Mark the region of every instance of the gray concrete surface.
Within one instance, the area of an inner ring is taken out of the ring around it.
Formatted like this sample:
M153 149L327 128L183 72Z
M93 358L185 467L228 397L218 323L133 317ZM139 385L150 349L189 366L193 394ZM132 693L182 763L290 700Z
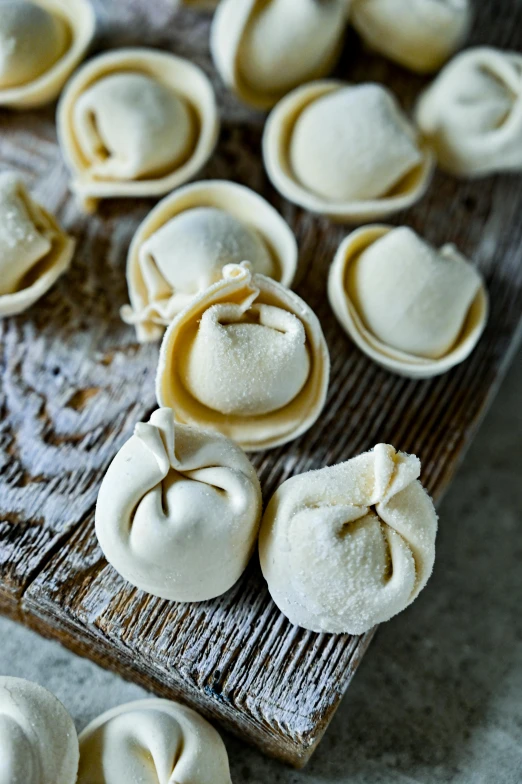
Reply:
M521 784L522 773L522 356L519 355L440 509L437 567L428 588L410 609L381 628L312 762L299 773L267 759L235 738L226 736L234 784L440 784ZM0 619L0 672L36 680L53 691L71 711L79 730L105 708L143 696L141 689L4 619Z

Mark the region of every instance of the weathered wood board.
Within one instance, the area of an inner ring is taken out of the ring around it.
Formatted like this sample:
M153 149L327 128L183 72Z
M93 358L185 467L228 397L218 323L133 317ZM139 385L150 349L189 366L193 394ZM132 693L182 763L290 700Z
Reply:
M38 198L55 211L79 244L72 268L40 303L22 316L1 321L0 464L0 610L163 695L181 698L272 754L298 765L305 763L324 732L373 634L357 637L314 634L292 627L271 603L255 558L241 581L222 598L200 604L175 604L151 597L128 586L103 559L93 532L93 509L101 477L115 451L154 407L154 378L158 347L136 345L133 331L119 320L119 307L127 300L124 273L126 251L133 231L153 203L146 200L106 202L96 216L83 216L68 193L67 178L56 142L53 108L17 114L0 111L0 166L23 171ZM260 141L264 117L239 105L216 80L224 126L216 154L201 176L230 178L250 185L271 200L295 229L301 250L297 289L322 319L332 358L332 379L327 406L319 422L296 443L255 456L266 499L291 474L343 460L383 440L421 456L424 482L436 498L440 498L497 387L517 341L522 303L522 177L506 176L463 184L437 174L426 199L394 222L407 222L437 245L452 240L481 266L492 298L489 326L471 359L447 375L427 382L412 382L383 372L356 350L334 320L326 298L326 274L335 249L347 230L293 208L271 190L260 161ZM214 75L208 52L209 17L186 11L176 13L170 0L97 0L100 25L96 48L127 44L155 45L190 57ZM424 81L364 52L351 32L337 74L353 80L382 80L396 90L408 107ZM522 50L522 3L511 0L481 0L471 41Z

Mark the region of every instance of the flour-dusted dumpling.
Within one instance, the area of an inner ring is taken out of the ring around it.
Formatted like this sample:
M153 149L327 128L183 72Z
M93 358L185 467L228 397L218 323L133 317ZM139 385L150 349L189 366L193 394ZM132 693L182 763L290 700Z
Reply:
M88 0L0 0L0 105L18 108L41 105L50 102L56 98L66 80L83 56L94 34L95 20L94 12Z
M14 315L27 309L43 295L69 266L74 251L75 241L65 233L51 214L31 198L20 175L10 172L0 173L0 317Z
M302 299L274 280L251 272L250 265L244 262L239 265L227 265L223 271L223 279L193 299L192 303L176 317L167 330L161 347L156 386L159 404L174 408L178 421L220 431L248 450L263 449L288 442L307 430L317 419L324 405L329 378L329 354L318 319Z
M213 598L227 591L239 579L247 564L255 543L261 512L261 492L256 474L247 457L237 445L221 435L176 423L172 409L162 408L153 413L148 423L138 423L132 436L119 451L109 467L99 491L95 519L96 534L106 558L121 575L135 586L156 596L177 601L201 601Z
M421 96L416 107L416 121L422 133L435 150L440 167L451 174L464 177L478 177L497 172L522 170L522 54L485 47L468 49L453 59Z
M475 347L487 321L488 299L482 277L472 264L458 252L454 245L445 245L439 250L428 244L410 228L375 225L357 230L347 237L339 248L330 271L328 289L329 299L337 318L358 347L384 367L402 375L420 378L438 375L464 360Z
M426 584L434 564L437 517L432 500L419 482L420 462L417 457L398 452L390 445L379 444L372 450L340 464L292 477L281 485L272 498L263 517L259 543L261 567L274 602L292 623L317 632L362 634L377 624L388 620L411 604Z
M80 735L80 764L77 784L160 784L231 784L227 752L219 734L209 723L193 710L172 701L161 699L150 699L128 703L107 711L88 725Z
M40 685L20 678L0 676L0 784L75 784L78 769L79 751L78 739L72 718L56 697Z
M215 64L224 82L246 102L258 108L270 108L287 92L304 82L324 76L333 68L339 54L347 18L347 0L264 0L222 0L215 15L211 32L211 48Z
M98 56L78 71L66 88L58 109L58 126L60 142L73 178L71 187L84 202L87 209L95 208L96 200L104 197L162 195L193 177L205 163L214 149L218 131L218 116L212 86L202 70L188 61L166 52L149 49L123 49Z
M130 246L127 262L127 278L131 304L122 308L122 318L128 323L135 324L138 339L142 342L159 338L173 318L200 292L220 279L224 265L249 260L254 272L270 276L287 286L291 285L297 265L297 245L292 231L276 210L261 197L249 189L233 182L214 180L195 183L176 190L156 206L139 227Z
M364 220L386 215L410 205L421 197L429 184L433 168L433 156L428 148L420 144L417 132L402 112L394 96L383 86L376 84L347 85L334 80L310 83L297 89L280 102L269 116L263 136L263 155L267 172L275 187L288 199L314 212L326 214L335 220L348 221Z
M412 70L421 73L427 73L439 69L448 58L462 45L468 33L471 21L471 13L470 0L353 0L350 20L365 42L375 51Z

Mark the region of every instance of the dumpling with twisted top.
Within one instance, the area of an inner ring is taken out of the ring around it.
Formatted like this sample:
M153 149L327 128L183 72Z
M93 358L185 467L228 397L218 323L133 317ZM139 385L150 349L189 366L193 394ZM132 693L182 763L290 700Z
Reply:
M287 92L302 83L326 75L333 67L338 57L347 19L348 0L301 0L297 3L293 0L223 0L218 6L211 31L211 48L216 67L226 84L246 102L259 108L270 108Z
M477 47L465 51L450 61L419 99L415 113L417 123L424 136L435 150L440 167L451 174L464 177L478 177L497 172L522 170L522 54L485 47Z
M157 374L157 396L160 404L173 407L179 421L215 429L231 437L247 449L260 449L287 442L309 428L318 417L324 404L328 384L329 358L320 324L311 309L295 294L271 279L252 272L247 262L236 265L227 265L223 271L223 279L198 296L170 325L163 340Z
M75 784L77 775L79 755L78 739L72 718L55 696L38 684L19 678L1 676L0 681L0 784Z
M0 173L0 317L16 314L26 309L44 294L69 265L74 249L74 241L65 234L51 214L31 198L20 175L11 172Z
M340 464L292 477L280 486L270 501L263 518L259 542L259 550L262 570L274 602L292 623L317 632L361 634L405 609L426 585L434 564L437 516L431 499L419 481L420 461L414 456L398 452L391 446L379 443L374 449Z
M117 454L104 477L97 500L95 521L96 533L106 558L122 576L134 585L154 595L177 601L200 601L213 598L227 591L238 579L248 563L256 538L261 511L261 494L258 480L252 465L239 447L223 436L176 423L172 409L162 408L153 413L148 423L138 423L133 435Z
M194 711L180 704L165 699L150 699L128 703L107 711L88 725L80 735L80 764L77 784L166 784L231 784L227 752L219 734L211 725Z
M366 43L377 52L416 72L425 73L437 70L463 43L469 30L471 19L470 0L353 0L350 21Z

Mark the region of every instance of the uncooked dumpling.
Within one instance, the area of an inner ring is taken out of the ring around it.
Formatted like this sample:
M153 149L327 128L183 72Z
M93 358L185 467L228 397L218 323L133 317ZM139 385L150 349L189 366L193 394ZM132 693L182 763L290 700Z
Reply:
M453 59L421 96L416 108L416 121L425 137L435 150L440 167L451 174L464 177L478 177L497 172L522 170L522 54L485 47L480 47L467 50Z
M159 404L173 407L179 421L213 428L231 437L247 449L260 449L289 441L309 428L318 417L323 407L328 383L329 361L324 337L317 318L301 299L276 282L261 275L253 275L248 263L225 266L222 280L198 296L170 325L163 340L157 374L157 393Z
M433 568L437 517L432 501L418 480L421 462L414 456L395 451L391 445L378 444L374 449L344 463L292 477L281 485L272 498L263 517L259 543L261 566L272 597L279 608L293 624L318 632L361 634L405 609L424 588Z
M425 73L437 70L463 43L469 30L471 19L470 0L353 0L350 18L351 22L366 43L377 52L416 72Z
M193 710L172 701L160 699L151 699L128 703L108 711L89 724L80 736L80 766L77 784L157 784L231 784L227 752L222 740L216 730Z
M96 534L106 558L122 576L134 585L154 595L177 601L200 601L213 598L227 591L237 580L245 569L255 543L261 512L261 494L258 480L252 465L239 447L221 435L176 423L172 409L162 408L153 413L149 422L138 424L132 437L119 451L109 467L100 489L96 509Z
M0 173L0 317L17 314L30 306L45 293L69 265L74 249L74 242L59 226L53 216L31 198L20 176L11 172Z
M1 676L0 681L0 784L75 784L77 775L79 754L78 739L72 718L62 704L48 690L37 684L20 678Z
M347 0L298 0L237 0L222 0L214 18L211 34L211 48L216 66L226 84L248 103L260 108L268 108L274 105L281 96L301 83L326 75L335 64L346 25Z

